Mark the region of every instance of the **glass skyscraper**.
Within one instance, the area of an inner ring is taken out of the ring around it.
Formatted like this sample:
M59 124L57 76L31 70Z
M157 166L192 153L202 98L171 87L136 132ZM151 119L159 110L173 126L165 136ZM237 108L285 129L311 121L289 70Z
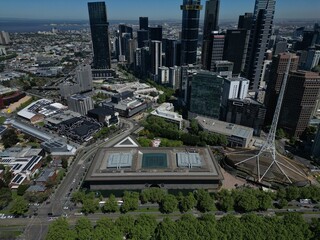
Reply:
M93 69L110 69L111 67L109 36L107 17L107 12L105 2L89 2L88 5L90 24L91 33L93 48Z
M260 82L263 68L263 64L265 57L265 55L268 45L272 30L275 8L276 0L256 0L253 18L253 22L251 31L247 57L244 71L245 75L250 81L250 87L253 91L258 92L260 87Z
M207 71L198 71L193 77L191 85L190 104L190 112L197 114L214 118L219 119L220 115L220 111L222 100L222 94L223 90L224 78L215 73Z
M183 5L181 5L181 10L183 11L182 18L182 24L181 47L181 65L190 64L197 64L197 53L198 35L199 25L200 11L202 8L200 0L183 0Z
M218 31L219 7L220 9L220 0L210 0L206 2L205 12L204 25L203 31L202 60L202 64L204 69L210 69L210 66L207 66L208 61L210 61L211 56L211 52L209 51L210 47L209 45L212 43L211 34L214 31Z

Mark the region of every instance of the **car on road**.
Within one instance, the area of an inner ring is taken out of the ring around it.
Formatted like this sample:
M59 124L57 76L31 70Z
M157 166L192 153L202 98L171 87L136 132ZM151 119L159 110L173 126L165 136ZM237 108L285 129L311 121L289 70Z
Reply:
M64 206L63 208L64 210L68 210L70 208L68 206Z

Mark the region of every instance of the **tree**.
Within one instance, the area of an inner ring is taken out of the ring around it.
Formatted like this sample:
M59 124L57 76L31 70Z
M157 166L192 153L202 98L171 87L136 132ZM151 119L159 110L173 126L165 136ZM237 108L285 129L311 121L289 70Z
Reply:
M215 208L214 200L213 199L208 192L203 189L200 189L198 190L197 191L196 197L197 201L197 209L202 212L205 212L214 210Z
M115 197L113 194L111 194L106 202L102 208L103 212L108 212L106 213L115 212L119 209L116 198Z
M239 218L238 218L233 215L226 215L219 220L217 224L217 229L219 234L219 238L217 239L232 240L236 239L239 240L243 240L243 227Z
M28 204L26 200L25 199L21 197L17 197L13 202L11 209L10 207L10 212L14 215L23 215L26 211L27 213L28 208Z
M71 201L76 204L79 203L83 203L84 200L86 196L84 192L82 191L75 191L77 192L73 192L71 197Z
M165 217L162 222L158 224L156 229L155 230L155 234L154 239L159 240L176 240L177 232L177 228L176 226L177 224L169 218L167 217Z
M234 206L234 199L230 192L228 190L224 189L222 189L218 194L218 204L220 209L225 212L233 210Z
M75 230L77 234L77 239L79 240L83 240L92 239L93 233L93 227L90 220L88 218L84 217L78 219L75 226Z
M23 196L26 191L29 187L30 186L26 184L23 184L19 185L19 186L17 190L17 195L22 196Z
M124 194L123 199L123 203L120 209L121 211L121 212L125 213L129 211L133 211L138 209L139 203L139 193L135 192L129 192L125 191Z
M47 236L46 235L46 240L58 240L56 239L63 240L75 240L76 238L76 233L72 230L71 230L69 225L66 219L64 218L59 218L51 224L50 224Z
M289 201L295 200L299 198L299 191L298 187L294 186L288 186L290 187L286 188L286 199Z
M123 240L123 236L120 230L119 229L112 220L106 217L104 217L98 220L93 233L93 238L91 239L98 240L103 240L107 239L118 240Z
M237 197L235 201L236 204L235 205L237 210L243 212L249 212L257 210L259 207L259 202L254 192L255 191L247 190L241 190L243 191L239 192Z
M279 128L278 130L277 128L276 135L277 139L282 139L286 137L286 135L285 131L281 128Z
M262 210L266 211L268 209L272 207L272 200L271 196L267 193L265 192L261 192L258 197L259 203L259 209Z
M176 210L178 205L178 201L174 195L168 194L163 199L161 203L161 212L167 213L171 213L175 211Z
M61 161L62 167L65 169L69 168L68 167L68 159L64 158L62 158Z
M288 201L284 198L281 198L278 203L278 207L282 209L283 208L287 206L288 205Z
M197 135L199 132L199 127L198 123L196 119L192 119L190 122L190 133L193 134Z
M283 218L283 222L284 226L287 231L288 235L288 239L302 240L309 239L311 238L312 234L307 223L306 223L301 214L295 213L287 213Z
M134 229L135 222L134 218L130 215L123 215L116 219L115 224L116 224L118 228L127 239L131 239L133 229Z
M166 194L166 193L163 189L159 188L155 188L153 187L143 190L140 194L140 198L141 202L146 203L146 202L157 203L161 203Z
M88 198L85 198L83 202L83 204L81 210L84 214L87 214L94 213L99 209L99 205L97 200Z
M2 141L5 148L9 148L13 146L17 143L19 142L18 136L15 131L14 129L9 129L3 134L2 139Z
M189 192L187 196L183 197L182 198L179 202L180 202L179 207L180 207L180 211L182 212L186 212L193 209L197 204L197 201L194 196L193 193Z
M10 189L10 188L5 187L0 189L0 209L3 209L4 208L11 202L12 198L12 193Z
M138 216L135 222L135 226L132 232L132 240L147 240L151 239L154 233L157 226L157 222L154 216L152 215L151 215L142 214Z
M311 220L310 229L312 231L313 235L312 240L316 240L320 239L320 220L317 218L318 219L314 218Z

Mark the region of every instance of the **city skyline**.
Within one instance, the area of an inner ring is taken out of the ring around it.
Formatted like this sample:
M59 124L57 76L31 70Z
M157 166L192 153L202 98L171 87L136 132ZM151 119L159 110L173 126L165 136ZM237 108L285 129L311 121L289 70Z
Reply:
M25 19L54 20L88 20L88 15L86 7L88 2L93 2L86 0L73 0L67 1L57 0L53 2L49 1L33 0L28 1L18 0L13 0L0 3L0 14L1 18L21 18ZM109 0L105 2L107 6L108 15L110 20L134 20L139 18L139 16L152 16L149 20L177 20L181 19L180 5L182 4L182 0L151 0L147 1L143 0ZM294 2L290 0L282 0L277 2L275 15L275 19L307 19L312 19L319 18L318 11L320 7L320 1L314 0L310 0ZM237 20L238 16L246 12L253 12L254 6L254 0L243 0L239 1L229 0L221 0L220 13L220 20ZM203 20L205 11L201 11L199 19ZM201 0L201 4L205 5L205 0ZM130 12L125 10L130 8ZM290 5L290 9L286 6Z

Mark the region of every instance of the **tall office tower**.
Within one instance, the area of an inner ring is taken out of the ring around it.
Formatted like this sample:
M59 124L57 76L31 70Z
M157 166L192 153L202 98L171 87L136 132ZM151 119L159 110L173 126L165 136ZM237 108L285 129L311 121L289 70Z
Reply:
M248 94L249 84L249 80L241 77L235 77L237 78L225 79L223 87L222 101L224 106L226 106L228 101L228 99L242 99L246 98Z
M178 50L179 44L177 40L171 39L166 39L165 52L165 66L170 67L174 67L172 66L178 65L178 61L180 58L180 54L179 56Z
M133 66L135 59L135 52L137 48L137 43L136 39L129 39L127 43L128 44L126 50L127 50L126 53L126 58L127 64L131 65Z
M108 28L109 24L107 21L107 12L105 2L89 2L88 5L90 24L91 33L93 48L93 67L96 69L110 69L111 67L110 45L109 42L109 32Z
M238 29L242 29L251 30L252 28L253 18L253 14L251 13L245 13L245 15L241 15L239 16L238 25Z
M137 48L135 52L134 58L135 56L134 63L134 69L136 73L141 73L142 57L142 50L141 48Z
M138 48L141 48L145 46L147 41L149 40L149 31L147 30L138 30L137 32Z
M250 87L254 92L258 93L260 86L260 82L265 54L268 46L268 42L271 34L273 23L274 13L276 0L256 0L253 19L252 29L250 34L250 38L247 57L244 72L246 76L251 82Z
M234 63L233 73L236 74L240 74L243 69L244 69L247 52L250 34L250 31L246 29L238 29L234 30L227 30L226 37L225 36L224 50L223 59L226 60L230 61Z
M10 44L11 40L10 39L9 33L4 31L1 31L0 34L0 44L2 45L6 45Z
M93 87L93 82L91 66L89 65L81 65L77 67L75 77L80 86L80 92L82 92L91 91Z
M92 109L94 108L93 102L91 97L85 96L80 94L76 94L69 97L67 101L68 105L68 108L73 111L80 113L82 115L87 115L87 112Z
M319 96L320 92L320 77L319 73L304 71L294 71L290 73L285 92L280 116L279 121L279 127L287 131L291 136L295 137L299 137L308 126L316 105L316 102Z
M172 87L174 89L179 89L180 87L181 70L181 68L177 66L173 66L175 67L170 67L169 70L169 83L170 87Z
M189 109L192 115L199 115L211 117L219 119L220 115L220 111L222 100L221 96L223 91L224 78L214 73L207 71L198 71L193 77L191 85L190 100L190 107Z
M304 68L305 70L309 71L311 70L318 65L319 65L320 55L320 50L310 49L308 52L305 65Z
M141 73L143 77L146 77L148 73L150 70L151 65L150 60L151 56L150 55L150 48L148 47L144 47L142 48L141 49Z
M295 71L298 69L299 57L293 54L287 53L281 53L276 56L274 56L272 61L269 80L267 84L266 94L264 102L267 108L267 111L265 121L265 125L271 125L276 106L278 99L279 94L281 89L282 83L286 69L290 56L291 54L291 60L290 71Z
M207 69L206 64L211 57L211 53L207 51L211 42L211 33L214 31L218 31L218 24L219 14L220 0L210 0L206 2L205 11L204 24L203 33L203 37L202 54L201 59L202 65L204 69Z
M298 41L295 46L295 50L307 50L310 48L316 47L315 46L315 45L320 43L320 31L303 31L303 40L300 42Z
M225 39L225 35L220 34L217 32L216 32L212 34L211 53L211 60L210 65L207 65L211 67L206 70L214 71L213 66L215 61L221 61L223 58L224 47Z
M162 66L163 67L159 67L158 72L158 83L161 84L168 84L169 82L169 69L168 67Z
M128 26L124 24L119 24L119 55L118 59L119 61L123 61L125 60L125 56L127 51L126 46L127 46L127 42L129 39L133 39L133 31L132 27Z
M276 55L280 54L278 53L283 53L287 51L288 44L286 40L282 40L284 41L280 41L275 44L274 50L273 54Z
M148 17L139 17L139 29L142 30L148 30Z
M158 70L162 65L162 42L160 41L151 41L150 48L151 63L151 67L150 72L154 75L158 75Z
M154 27L149 27L149 37L150 41L162 41L162 26L159 25Z
M190 64L197 64L197 55L198 35L199 25L200 11L202 8L200 0L183 0L183 5L181 5L181 10L183 11L182 18L182 23L181 46L181 65Z

